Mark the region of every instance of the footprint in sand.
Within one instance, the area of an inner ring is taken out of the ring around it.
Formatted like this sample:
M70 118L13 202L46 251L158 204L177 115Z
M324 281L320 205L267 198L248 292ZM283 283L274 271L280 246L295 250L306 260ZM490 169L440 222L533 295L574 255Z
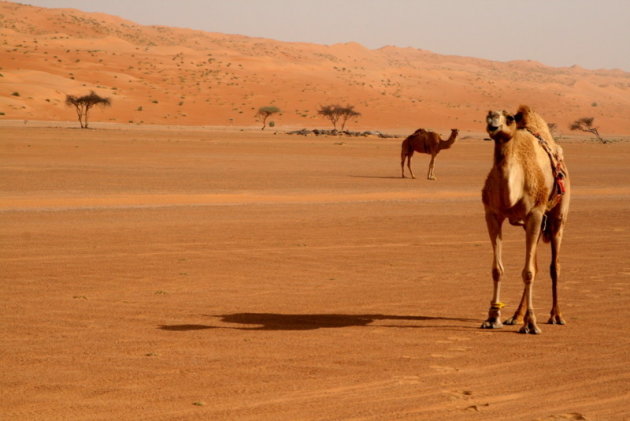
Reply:
M483 403L485 404L481 404L473 405L469 406L464 409L465 410L467 411L480 412L482 408L486 408L490 406L490 404L488 403Z
M473 392L469 390L466 390L462 391L451 391L445 392L449 400L453 401L458 400L468 400L472 398Z

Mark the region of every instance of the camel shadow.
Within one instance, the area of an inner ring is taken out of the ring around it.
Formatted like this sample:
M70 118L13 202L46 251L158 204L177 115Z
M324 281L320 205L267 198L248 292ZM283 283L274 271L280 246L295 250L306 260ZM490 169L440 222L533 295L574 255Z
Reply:
M464 326L435 325L400 323L404 322L425 322L429 321L440 322L459 322L463 323L476 322L472 319L422 316L406 316L375 314L361 314L357 315L341 314L287 314L265 313L234 313L236 314L217 315L211 316L219 319L223 323L237 324L243 326L217 326L192 324L180 325L161 325L159 329L171 331L186 331L219 328L242 330L291 331L314 330L324 328L338 328L367 326L376 321L391 321L391 323L379 324L378 327L401 328L431 328L460 327Z
M213 329L218 327L213 326L196 324L183 324L179 325L160 325L158 329L169 331L189 331L198 330Z

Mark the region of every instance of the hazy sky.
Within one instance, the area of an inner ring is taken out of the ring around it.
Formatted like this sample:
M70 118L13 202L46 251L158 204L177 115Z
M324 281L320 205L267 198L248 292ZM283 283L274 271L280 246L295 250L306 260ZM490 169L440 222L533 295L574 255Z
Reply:
M530 59L554 66L570 66L576 64L590 69L617 68L630 72L630 0L19 0L20 3L56 8L74 8L90 12L101 12L119 16L141 24L174 26L217 32L268 38L284 41L299 41L323 44L356 41L369 48L377 48L388 45L426 49L437 53L476 57L504 61L518 59Z

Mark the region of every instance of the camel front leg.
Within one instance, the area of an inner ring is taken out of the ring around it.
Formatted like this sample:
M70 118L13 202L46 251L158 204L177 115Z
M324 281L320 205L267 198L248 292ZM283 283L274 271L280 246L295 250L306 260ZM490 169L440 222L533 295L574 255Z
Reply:
M493 329L502 327L500 310L505 305L500 302L500 286L504 272L502 261L502 225L504 218L497 216L486 211L486 219L487 227L493 249L493 262L492 267L493 289L493 296L491 302L487 320L482 323L481 329Z
M431 155L431 159L430 161L429 168L427 176L428 181L429 180L436 180L436 178L434 174L434 167L436 155Z
M522 276L524 285L524 298L526 309L523 321L523 325L518 333L540 334L541 332L537 325L533 305L533 285L537 269L536 264L536 249L540 238L543 213L542 211L533 211L528 217L525 223L526 235L526 253L525 266L522 272Z
M551 258L550 273L552 284L552 297L553 301L548 324L555 324L564 325L565 321L562 316L559 309L557 287L560 271L559 253L563 234L564 223L561 219L556 226L552 226L551 249L552 254Z

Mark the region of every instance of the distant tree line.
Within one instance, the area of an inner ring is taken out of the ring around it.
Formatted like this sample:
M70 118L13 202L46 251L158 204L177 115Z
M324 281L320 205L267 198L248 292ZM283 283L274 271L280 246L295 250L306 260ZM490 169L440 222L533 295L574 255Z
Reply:
M81 128L88 128L89 122L89 112L95 105L107 106L111 106L111 99L106 97L102 97L91 90L90 93L82 96L66 95L65 105L74 106ZM355 110L353 105L342 106L337 104L320 106L318 113L326 118L332 123L334 131L339 130L343 132L347 123L350 119L359 117L361 114ZM576 120L569 126L572 131L581 131L594 134L601 143L607 143L608 141L602 138L599 133L598 128L593 126L594 117L584 117ZM261 131L267 127L267 121L269 117L282 111L278 107L274 106L264 106L259 108L256 116L262 120L263 125ZM269 125L274 126L273 120Z

